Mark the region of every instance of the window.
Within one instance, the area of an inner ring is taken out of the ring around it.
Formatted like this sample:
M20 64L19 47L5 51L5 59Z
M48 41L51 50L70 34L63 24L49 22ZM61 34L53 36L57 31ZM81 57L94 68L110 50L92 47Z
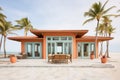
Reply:
M72 40L72 37L68 37L68 40Z
M48 36L47 40L51 40L50 36L49 38Z
M61 37L61 40L67 40L67 37Z
M59 37L53 37L53 40L59 40Z

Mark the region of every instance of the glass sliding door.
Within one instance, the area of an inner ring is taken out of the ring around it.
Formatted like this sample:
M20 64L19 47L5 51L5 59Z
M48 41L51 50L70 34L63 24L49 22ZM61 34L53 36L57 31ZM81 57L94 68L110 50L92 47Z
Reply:
M57 47L56 45L57 51L56 50L57 54L63 54L63 43L57 43Z
M94 55L95 53L95 44L94 43L90 43L90 53L93 52L94 52ZM95 56L96 56L97 55L95 55Z
M84 58L87 57L89 57L89 48L90 48L88 43L84 43L83 46L83 54Z
M52 54L51 51L51 43L48 43L48 54Z
M78 57L82 57L82 46L80 42L78 45Z
M27 42L26 45L26 49L27 57L30 58L42 58L42 54L41 56L42 52L41 47L41 43L35 42Z
M68 54L72 54L72 43L68 43Z
M32 43L28 43L27 46L27 55L28 57L32 57L33 56L32 51Z
M64 54L68 54L68 44L66 43L64 43Z
M55 54L55 43L52 43L52 54Z
M90 58L90 55L91 51L95 51L95 43L83 42L80 43L79 41L78 46L78 57L83 58Z
M56 37L52 36L49 36L45 39L47 39L47 49L46 47L47 56L46 57L50 54L72 54L72 37L68 36L54 36Z
M34 51L35 57L41 57L41 44L37 43L35 43L34 46Z

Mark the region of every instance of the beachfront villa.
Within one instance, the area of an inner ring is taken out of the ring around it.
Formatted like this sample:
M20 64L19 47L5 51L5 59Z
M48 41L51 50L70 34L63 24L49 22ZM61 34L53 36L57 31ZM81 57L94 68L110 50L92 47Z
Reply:
M29 31L35 35L33 36L22 36L8 37L8 39L16 41L21 42L21 52L22 54L26 54L27 56L27 58L37 58L44 59L48 58L48 55L51 54L71 54L73 59L78 58L89 58L90 56L90 54L93 50L96 58L98 57L99 42L104 41L110 40L114 38L110 37L102 37L98 36L97 43L95 43L95 36L88 36L84 35L89 31L87 30L40 30L34 29Z

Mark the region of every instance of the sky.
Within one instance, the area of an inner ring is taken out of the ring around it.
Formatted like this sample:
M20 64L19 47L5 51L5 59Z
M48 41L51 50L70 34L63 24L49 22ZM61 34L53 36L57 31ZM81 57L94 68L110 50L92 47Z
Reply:
M0 7L4 8L2 12L7 16L7 20L12 22L15 26L16 23L15 20L18 20L24 17L28 17L31 22L31 23L33 26L35 28L43 30L77 30L86 29L90 31L85 35L87 35L94 36L95 34L96 21L93 21L88 23L84 25L82 25L83 23L87 18L88 17L84 17L84 12L88 11L90 7L91 7L93 3L94 3L99 1L103 3L107 0L0 0ZM112 24L116 29L114 33L111 35L115 38L114 39L110 41L110 52L113 52L120 53L120 36L119 38L120 32L120 17L116 17L118 18L112 18ZM7 40L6 47L7 51L14 52L20 52L20 42L13 41L9 40ZM109 12L109 13L116 14L116 12L119 8L120 10L120 1L118 0L109 0L108 5L107 3L106 8L108 8L111 6L115 6L117 7ZM22 29L21 31L15 31L15 33L17 33L17 36L21 36L25 35L22 33L24 33ZM10 36L16 36L16 35L7 35ZM28 35L34 35L32 34L28 33L30 34Z

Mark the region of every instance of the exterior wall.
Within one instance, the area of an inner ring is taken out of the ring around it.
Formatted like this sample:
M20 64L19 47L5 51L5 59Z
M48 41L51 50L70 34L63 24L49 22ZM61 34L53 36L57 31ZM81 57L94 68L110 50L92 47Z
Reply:
M21 54L24 54L25 52L25 47L24 42L21 42Z
M33 36L32 38L32 36L26 37L23 36L22 38L22 36L18 37L19 36L15 37L9 37L9 39L17 41L20 41L21 43L21 53L24 54L26 52L25 49L26 46L25 45L26 42L41 42L42 44L42 59L46 59L47 54L46 50L47 50L46 46L47 47L46 37L49 36L72 36L73 40L71 41L72 45L72 58L77 58L79 57L78 53L77 49L78 51L78 46L80 46L76 44L79 42L89 42L87 43L91 42L95 42L95 36L84 36L84 34L85 34L89 31L87 30L61 30L59 31L55 30L51 31L45 30L34 30L31 32L37 36L41 36L42 34L43 38L43 39L36 37ZM108 37L98 37L98 41L104 41L113 39L114 38ZM98 58L98 51L99 53L98 48L99 50L98 46L99 48L98 42L96 43L95 52L96 58ZM76 34L77 36L78 37L82 37L80 38L76 38ZM86 49L88 48L83 48ZM63 51L64 53L64 50Z
M23 54L25 53L25 42L41 42L42 43L42 59L46 59L46 36L44 36L43 41L42 40L24 40L21 42L21 52ZM88 41L76 41L76 39L75 36L73 36L73 41L72 41L72 45L73 47L72 47L72 57L74 59L78 58L78 53L77 53L78 51L77 51L77 44L78 42L88 42ZM98 41L95 48L96 50L95 51L96 52L96 58L98 58ZM90 41L89 41L90 42Z

